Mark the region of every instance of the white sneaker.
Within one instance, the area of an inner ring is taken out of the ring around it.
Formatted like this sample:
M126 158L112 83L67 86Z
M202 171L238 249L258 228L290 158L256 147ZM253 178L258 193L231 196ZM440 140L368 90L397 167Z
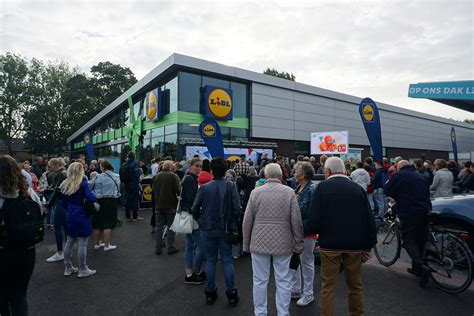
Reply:
M50 263L52 262L56 262L59 261L64 260L64 255L63 253L59 254L57 251L53 256L49 257L46 261Z
M95 250L98 250L104 247L105 245L105 243L101 242L100 241L99 245L95 244L94 247Z
M116 249L118 247L115 245L110 245L110 243L108 247L104 247L104 251L106 252L111 251Z
M70 268L66 268L64 272L64 276L70 276L74 273L77 273L78 272L78 268L71 266Z
M314 301L314 296L312 295L304 295L297 301L296 305L301 307L309 305L310 303Z
M299 299L301 297L301 293L299 292L293 292L292 290L291 295L291 299Z
M96 274L96 270L92 270L87 267L87 268L83 270L79 270L78 277L79 278L83 278L95 275Z

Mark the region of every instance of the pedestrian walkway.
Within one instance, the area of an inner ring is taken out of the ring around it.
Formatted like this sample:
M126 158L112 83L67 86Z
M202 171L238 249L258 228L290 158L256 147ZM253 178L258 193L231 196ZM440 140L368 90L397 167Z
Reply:
M97 271L97 275L86 279L79 279L74 276L67 278L63 276L63 262L46 263L46 258L55 251L54 234L50 231L46 232L45 241L37 247L37 262L28 293L31 315L142 315L253 315L251 262L249 257L238 259L235 264L236 282L241 298L238 308L229 308L224 293L224 284L221 273L217 274L220 297L214 306L206 306L203 286L188 285L184 284L184 263L183 254L184 244L182 236L177 236L177 243L180 253L170 256L164 254L158 257L154 253L154 238L150 233L151 229L148 225L151 211L142 211L145 221L132 223L124 221L123 226L114 230L114 243L118 245L118 250L107 253L93 250L93 241L89 241L88 265ZM451 295L441 292L431 284L425 289L420 289L415 279L405 273L397 273L385 268L380 268L369 264L364 266L365 307L366 315L471 315L474 310L474 291L467 291L459 295ZM316 300L309 307L299 308L293 301L290 310L292 315L318 315L320 283L319 268L316 268L315 286ZM346 289L341 277L336 307L336 315L345 315L347 311ZM269 295L269 315L276 315L274 295ZM274 282L270 281L269 291L275 292Z

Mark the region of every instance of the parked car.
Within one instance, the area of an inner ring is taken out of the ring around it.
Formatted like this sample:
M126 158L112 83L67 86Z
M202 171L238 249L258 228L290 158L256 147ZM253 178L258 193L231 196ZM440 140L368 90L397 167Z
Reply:
M442 226L466 231L469 235L466 241L470 249L474 254L474 194L459 194L451 197L439 197L432 200L432 212L438 214L435 224Z

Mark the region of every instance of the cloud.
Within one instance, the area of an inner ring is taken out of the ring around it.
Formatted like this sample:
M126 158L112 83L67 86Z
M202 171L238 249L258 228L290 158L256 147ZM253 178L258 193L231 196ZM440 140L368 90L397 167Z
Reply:
M458 110L428 100L408 99L408 84L418 82L474 79L473 0L397 1L303 1L298 3L282 1L70 1L24 1L3 1L0 19L0 52L13 51L28 56L48 60L63 59L87 72L93 64L106 60L130 67L140 79L171 54L175 52L259 72L268 66L294 73L297 81L358 96L369 96L379 101L436 115L462 120L466 118L474 119L474 114Z

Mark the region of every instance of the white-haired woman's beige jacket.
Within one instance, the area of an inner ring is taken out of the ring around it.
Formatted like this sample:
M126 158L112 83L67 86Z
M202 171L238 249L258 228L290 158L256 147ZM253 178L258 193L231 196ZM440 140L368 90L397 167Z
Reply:
M284 185L277 179L268 179L263 186L258 187L252 191L245 213L243 223L243 251L248 252L265 255L290 255L295 251L301 252L303 245L303 228L301 216L296 196L293 190L289 187Z

